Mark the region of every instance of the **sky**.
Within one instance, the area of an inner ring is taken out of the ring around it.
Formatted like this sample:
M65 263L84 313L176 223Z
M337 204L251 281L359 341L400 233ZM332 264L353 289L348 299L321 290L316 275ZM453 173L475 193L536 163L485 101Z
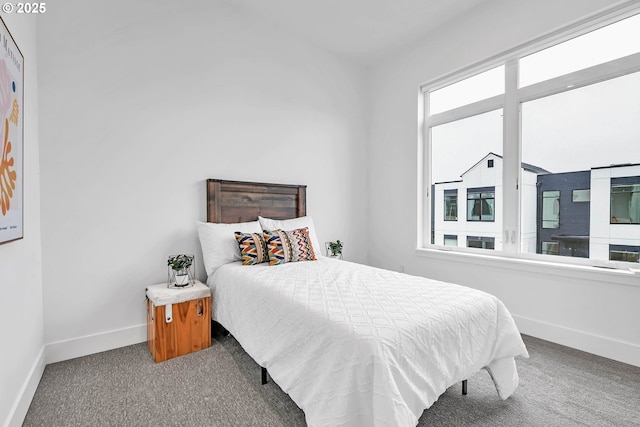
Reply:
M542 167L552 172L562 172L580 170L587 170L594 167L626 163L640 163L640 72L530 102L522 105L522 158L524 162Z
M640 163L640 72L638 72L522 104L522 161L541 167L555 173L582 170L614 164ZM525 57L520 62L520 86L535 83L628 55L640 52L640 14L627 19ZM432 128L432 182L460 180L460 175L490 152L502 155L502 110L494 111ZM432 98L433 110L442 111L504 92L504 66L434 92Z

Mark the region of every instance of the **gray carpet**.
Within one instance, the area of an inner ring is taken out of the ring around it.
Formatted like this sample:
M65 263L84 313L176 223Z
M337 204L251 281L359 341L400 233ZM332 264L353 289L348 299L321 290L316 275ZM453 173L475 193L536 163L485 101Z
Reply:
M260 385L260 369L232 337L217 337L211 348L157 364L153 361L145 343L48 365L26 416L25 426L305 426L304 414L272 380L265 386ZM459 384L449 389L420 419L419 426L640 426L640 368L613 361L530 337L523 336L532 358L517 360L521 384L514 395L505 401L499 399L488 373L484 370L469 379L469 395L461 396Z

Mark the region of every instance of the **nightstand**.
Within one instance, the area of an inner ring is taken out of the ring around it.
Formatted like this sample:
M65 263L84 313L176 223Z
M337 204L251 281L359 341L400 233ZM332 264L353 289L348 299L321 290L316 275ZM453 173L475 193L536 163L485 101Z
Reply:
M210 288L197 280L194 285L187 288L168 288L166 283L150 286L146 288L147 304L147 325L148 345L155 362L159 362L206 348L211 345L211 321L210 317L211 309L211 297Z

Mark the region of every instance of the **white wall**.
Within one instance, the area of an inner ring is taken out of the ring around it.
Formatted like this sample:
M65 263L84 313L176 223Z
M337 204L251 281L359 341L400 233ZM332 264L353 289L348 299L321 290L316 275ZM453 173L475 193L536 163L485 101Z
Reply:
M338 239L345 241L345 259L365 261L366 200L365 121L366 113L364 71L254 17L235 10L233 3L225 0L174 2L112 0L96 1L71 0L58 2L40 17L38 45L42 72L40 79L42 154L42 222L45 330L49 362L146 340L144 294L145 286L166 280L166 256L186 252L201 257L195 226L196 220L205 220L205 179L212 178L307 185L308 213L313 216L321 242ZM204 279L202 263L198 264L200 278Z
M0 342L2 346L0 358L0 425L21 425L44 368L43 302L42 281L40 217L40 179L39 160L37 59L36 38L36 18L29 15L3 14L2 17L24 57L24 157L24 239L0 245L0 325Z
M472 257L443 253L418 254L416 250L417 156L419 89L421 84L455 70L481 61L610 5L608 0L525 1L493 0L485 3L468 14L374 66L370 78L371 109L369 152L369 261L373 265L452 281L489 291L500 297L511 310L523 332L635 364L640 366L640 324L637 320L637 303L640 299L638 277L621 276L590 271L584 274L579 268L567 275L552 267L537 264L532 267L515 262L510 263L477 261ZM374 230L386 230L383 236Z

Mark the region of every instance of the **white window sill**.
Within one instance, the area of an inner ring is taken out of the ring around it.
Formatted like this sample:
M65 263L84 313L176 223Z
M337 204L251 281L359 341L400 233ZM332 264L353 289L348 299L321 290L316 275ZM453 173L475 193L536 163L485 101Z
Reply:
M504 254L489 254L434 248L416 248L416 254L421 257L439 260L461 262L482 266L513 270L520 272L530 272L555 276L559 276L577 279L640 287L640 266L637 268L617 269L603 268L586 265L572 264L522 258L518 258Z

